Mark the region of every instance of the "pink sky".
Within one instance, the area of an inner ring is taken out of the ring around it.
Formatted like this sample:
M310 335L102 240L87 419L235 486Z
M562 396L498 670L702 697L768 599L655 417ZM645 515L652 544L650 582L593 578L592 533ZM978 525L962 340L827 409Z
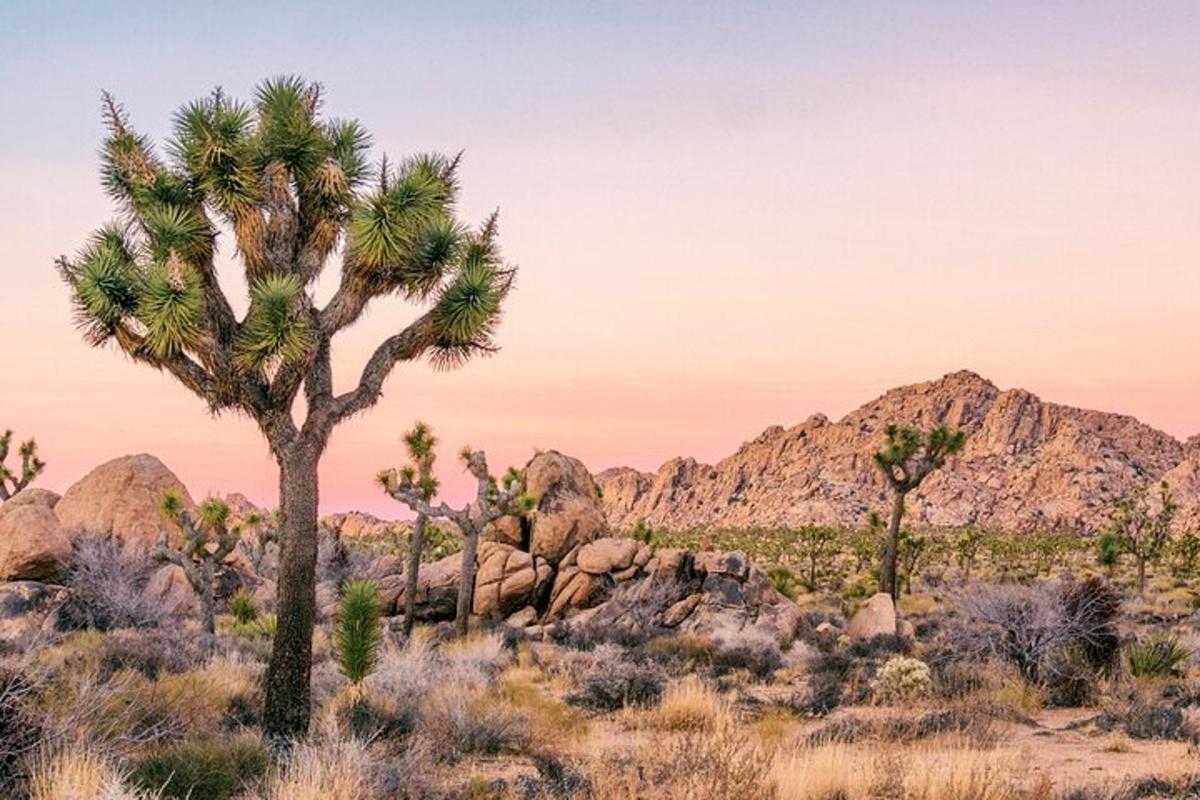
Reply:
M0 130L0 292L5 346L0 424L37 437L49 466L41 483L60 491L95 464L122 453L152 451L179 473L194 493L241 491L267 505L275 499L275 468L250 422L209 418L202 404L167 378L80 342L50 263L114 213L96 181L97 94L102 85L120 94L142 129L161 135L175 106L219 82L241 96L263 75L292 70L325 82L330 112L360 118L392 156L419 149L465 150L463 213L474 220L500 205L504 248L522 272L499 337L503 352L450 375L413 365L396 371L378 408L340 428L323 464L322 507L400 514L371 484L376 470L402 461L398 435L418 417L431 423L444 442L447 494L460 497L464 484L451 454L464 442L486 448L497 469L550 446L580 457L594 470L621 463L648 469L679 453L716 460L770 424L794 424L817 410L837 417L890 387L969 367L1004 387L1021 386L1057 401L1129 413L1182 438L1200 431L1200 339L1194 332L1200 285L1200 60L1193 42L1200 15L1189 5L1082 5L988 17L933 4L900 20L882 4L843 15L770 5L742 15L663 13L615 6L554 21L523 9L512 18L343 20L324 32L325 47L300 51L281 29L260 49L213 63L176 16L141 20L175 43L150 52L154 70L120 56L140 31L116 29L84 42L85 22L0 11L0 102L15 117ZM398 302L378 304L334 352L341 386L355 377L371 348L412 313ZM386 35L414 26L424 51L390 48ZM446 52L451 32L458 51L477 53L443 69L419 69ZM393 73L413 75L397 86L369 67L386 54ZM223 273L231 294L244 293L232 263Z

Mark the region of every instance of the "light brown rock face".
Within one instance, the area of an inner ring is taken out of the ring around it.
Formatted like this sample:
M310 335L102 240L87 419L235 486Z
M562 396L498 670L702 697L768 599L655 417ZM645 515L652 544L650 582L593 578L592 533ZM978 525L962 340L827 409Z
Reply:
M890 594L884 592L875 594L863 603L847 625L846 633L852 640L867 640L879 635L897 635L897 618L895 606Z
M535 602L544 592L552 578L553 572L548 562L541 558L519 550L509 545L496 542L484 542L480 545L473 603L473 613L477 615L505 616Z
M1185 444L1128 416L1081 409L1045 402L1023 389L1002 390L976 374L963 371L932 381L894 389L835 423L819 414L792 428L772 427L725 459L712 466L683 458L670 460L653 475L619 467L598 474L609 523L617 530L628 530L639 520L677 529L714 525L739 526L782 526L808 524L861 525L868 509L886 509L890 496L870 457L881 443L885 426L892 422L928 427L938 424L964 428L968 435L965 451L908 497L908 519L916 524L947 525L979 524L1014 530L1059 526L1082 529L1105 521L1115 499L1137 487L1155 481L1185 459Z
M52 580L58 577L71 551L70 541L64 533L53 508L60 497L51 491L31 487L23 490L0 506L0 581L19 580Z
M595 482L585 466L578 460L552 450L537 454L528 464L525 471L526 491L537 498L537 508L532 514L529 551L556 566L571 551L577 547L605 535L607 531L606 517Z
M184 485L159 459L146 453L113 459L97 467L69 488L55 507L55 511L68 537L80 533L109 534L123 541L151 547L164 529L179 530L163 519L159 511L162 495L169 490L178 490L188 508L194 505Z

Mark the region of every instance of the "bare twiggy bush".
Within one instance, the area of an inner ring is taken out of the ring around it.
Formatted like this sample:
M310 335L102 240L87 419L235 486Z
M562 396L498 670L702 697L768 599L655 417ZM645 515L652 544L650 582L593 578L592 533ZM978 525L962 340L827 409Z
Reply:
M90 628L104 631L119 628L141 628L158 626L163 617L163 611L145 600L144 589L156 564L144 549L123 545L109 536L82 536L74 541L64 583L71 589L69 597L60 609L58 617L60 629Z
M468 754L494 755L503 752L520 752L526 748L531 739L529 719L526 715L506 702L486 695L482 692L465 692L459 687L445 687L437 690L425 703L418 731L421 736L432 744L434 756L442 760L453 762Z

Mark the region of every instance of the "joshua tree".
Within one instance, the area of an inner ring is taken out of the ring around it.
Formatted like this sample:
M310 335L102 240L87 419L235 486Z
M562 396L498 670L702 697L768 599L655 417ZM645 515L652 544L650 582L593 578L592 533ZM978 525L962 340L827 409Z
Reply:
M219 90L182 108L175 116L167 158L159 157L148 138L134 131L124 110L106 93L103 113L109 131L101 149L103 184L123 212L123 221L101 228L75 258L60 257L56 265L72 293L84 339L95 345L112 341L133 360L169 373L218 412L245 413L258 424L279 467L282 522L278 626L265 682L264 732L271 738L301 736L308 728L317 553L318 463L335 426L377 402L394 366L428 357L435 367L449 368L496 349L492 336L516 272L499 259L495 214L477 231L468 230L455 216L458 159L426 154L373 169L368 162L369 134L356 122L323 119L320 85L284 76L261 83L250 105L234 100ZM377 346L352 389L334 393L331 358L334 337L359 319L373 299L393 294L418 305L414 318ZM228 225L248 286L249 308L239 320L217 278L215 257L218 229ZM340 278L329 302L319 308L311 290L329 262L340 251ZM304 395L304 421L294 419L293 408Z
M961 430L952 432L947 427L939 425L926 433L913 428L889 424L885 430L885 446L874 454L875 465L881 470L894 494L894 500L880 577L880 590L891 594L894 600L898 597L897 558L901 525L906 495L918 487L931 472L942 467L948 457L961 451L965 441L965 435Z
M882 518L876 510L869 510L866 516L866 527L853 529L850 539L850 545L855 557L855 573L860 572L880 555L884 529Z
M439 483L432 472L435 457L434 449L437 441L426 423L418 421L411 430L405 434L404 439L411 461L402 471L417 492L428 503L436 493ZM424 513L418 512L414 521L409 545L406 581L405 606L403 629L406 636L411 634L415 622L416 590L420 565L425 545L425 536L427 517Z
M157 545L152 552L153 558L179 566L200 601L205 633L215 634L215 591L214 586L217 570L222 562L237 547L238 534L228 527L229 507L222 499L210 498L199 504L195 518L184 507L181 496L177 492L169 491L163 497L160 507L163 517L179 524L183 532L183 543L177 547L171 546L167 532L163 531Z
M37 457L37 446L35 440L31 438L22 443L18 450L21 460L20 474L13 472L6 464L14 433L8 429L0 437L0 502L6 501L30 484L44 469L45 463Z
M1144 594L1146 581L1146 563L1158 559L1168 541L1171 524L1177 507L1168 484L1164 480L1159 487L1159 500L1157 509L1152 508L1144 489L1139 489L1130 495L1117 501L1112 517L1112 531L1117 535L1121 551L1133 555L1137 564L1137 578L1139 594Z
M1176 568L1179 575L1188 576L1194 573L1198 559L1200 559L1200 537L1190 531L1186 531L1175 540L1172 546L1172 550L1176 563Z
M808 587L810 591L816 591L818 568L825 564L837 554L839 533L837 529L823 526L805 526L795 531L794 535L808 563L807 578Z
M904 584L904 591L907 595L912 593L912 581L924 556L929 548L930 542L928 537L902 529L900 535L897 553Z
M434 505L432 500L436 493L436 483L422 485L418 471L412 467L381 472L378 478L386 493L423 517L447 519L462 531L464 542L456 616L457 633L463 635L467 634L469 617L473 604L477 548L480 534L488 524L504 516L525 512L534 508L535 500L524 493L523 478L519 472L510 467L500 485L489 472L485 454L466 447L459 453L468 471L477 480L476 500L460 508L452 508L444 502ZM410 597L415 595L416 581L411 579L406 590L406 614ZM433 469L431 453L429 469Z
M984 540L984 532L977 527L971 526L960 531L954 542L954 548L960 568L963 572L964 578L969 580L975 562L977 558L979 549Z

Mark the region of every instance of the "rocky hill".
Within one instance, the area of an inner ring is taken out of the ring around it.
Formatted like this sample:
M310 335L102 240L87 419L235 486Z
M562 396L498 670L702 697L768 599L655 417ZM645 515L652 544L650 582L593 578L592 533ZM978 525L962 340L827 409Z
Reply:
M884 427L892 421L926 427L941 423L967 431L967 447L946 469L929 477L909 499L909 520L935 525L977 524L1013 530L1053 527L1086 528L1104 521L1113 500L1137 487L1166 477L1172 481L1182 505L1181 519L1200 519L1200 448L1192 441L1186 444L1127 415L1081 409L1044 401L1023 389L1002 390L977 374L962 370L932 381L896 388L835 422L816 414L794 428L771 427L713 466L687 458L672 458L655 473L642 473L630 468L608 469L597 476L611 525L620 531L639 520L676 529L703 526L782 526L808 523L858 525L870 508L884 509L889 497L870 457L880 445Z

